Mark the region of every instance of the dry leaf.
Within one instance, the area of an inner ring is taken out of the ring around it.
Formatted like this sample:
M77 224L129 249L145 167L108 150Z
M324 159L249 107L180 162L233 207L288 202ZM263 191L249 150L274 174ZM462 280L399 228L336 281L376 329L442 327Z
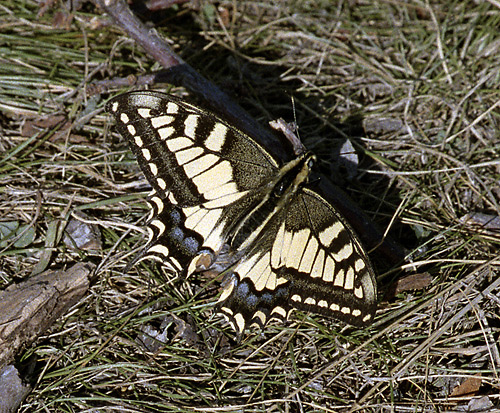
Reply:
M482 383L482 379L478 373L476 376L468 378L462 383L454 388L449 397L456 397L468 395L469 396L477 394Z

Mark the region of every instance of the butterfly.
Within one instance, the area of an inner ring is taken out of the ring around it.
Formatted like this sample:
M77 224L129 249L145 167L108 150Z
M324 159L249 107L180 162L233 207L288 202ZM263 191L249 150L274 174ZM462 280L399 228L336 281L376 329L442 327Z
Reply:
M108 102L106 108L115 118L117 129L127 140L153 190L149 200L153 212L148 227L150 236L141 259L152 258L168 265L185 276L210 269L226 272L217 306L240 336L248 326L255 324L262 327L272 318L287 319L293 308L337 318L353 325L363 326L372 322L376 310L377 288L372 266L357 236L341 215L307 180L316 159L312 153L305 151L286 163L277 159L254 139L214 114L173 96L153 91L137 91L117 96Z

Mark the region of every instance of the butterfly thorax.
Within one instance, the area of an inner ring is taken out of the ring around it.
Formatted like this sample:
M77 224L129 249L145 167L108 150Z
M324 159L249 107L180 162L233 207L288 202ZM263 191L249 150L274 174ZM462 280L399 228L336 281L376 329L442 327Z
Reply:
M278 174L260 189L259 201L248 211L241 218L231 229L232 237L227 241L232 250L238 250L241 255L250 249L264 236L268 228L270 222L278 215L286 211L300 187L307 183L309 174L312 166L315 160L315 156L310 153L305 153L297 158L287 163L280 169Z

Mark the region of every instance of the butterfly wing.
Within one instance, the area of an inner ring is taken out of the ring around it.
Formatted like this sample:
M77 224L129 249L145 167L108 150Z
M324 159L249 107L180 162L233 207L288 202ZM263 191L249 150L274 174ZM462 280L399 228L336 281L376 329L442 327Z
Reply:
M124 94L110 100L106 109L115 116L118 131L128 140L142 170L153 189L153 195L150 199L154 218L149 221L150 238L144 258L153 258L163 262L168 261L181 271L194 271L193 258L202 250L217 255L227 238L230 225L242 215L246 209L259 196L255 190L261 187L275 175L278 169L276 161L255 141L217 117L172 96L156 92L144 91Z

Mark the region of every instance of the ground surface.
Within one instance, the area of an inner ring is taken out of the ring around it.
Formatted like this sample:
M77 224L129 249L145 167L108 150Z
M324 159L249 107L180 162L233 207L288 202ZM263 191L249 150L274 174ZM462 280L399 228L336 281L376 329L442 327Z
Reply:
M45 267L70 265L85 259L101 265L88 295L31 347L18 356L22 366L34 361L35 388L20 410L24 412L99 411L281 411L285 412L318 411L468 411L500 405L500 288L499 283L500 205L500 6L495 2L322 1L240 2L201 2L199 9L183 4L152 14L141 10L141 19L157 29L189 64L223 88L263 124L280 116L298 123L302 142L319 156L321 169L334 178L381 228L407 249L409 259L399 266L389 265L372 252L380 289L380 308L375 325L361 331L321 317L298 314L288 323L272 323L263 332L255 331L237 343L229 326L212 312L217 287L201 275L185 282L153 265L143 263L124 274L123 269L143 242L146 184L124 141L112 131L110 117L102 111L106 99L123 90L116 87L93 95L88 85L121 77L151 73L159 67L113 25L89 2L76 12L58 4L44 10L35 1L2 1L0 9L0 280L5 286ZM60 229L74 217L94 225L89 247L70 248ZM334 152L347 136L360 156L356 171L336 166ZM412 274L408 289L390 293L396 279ZM162 346L146 337L161 333ZM171 92L187 97L182 89Z

